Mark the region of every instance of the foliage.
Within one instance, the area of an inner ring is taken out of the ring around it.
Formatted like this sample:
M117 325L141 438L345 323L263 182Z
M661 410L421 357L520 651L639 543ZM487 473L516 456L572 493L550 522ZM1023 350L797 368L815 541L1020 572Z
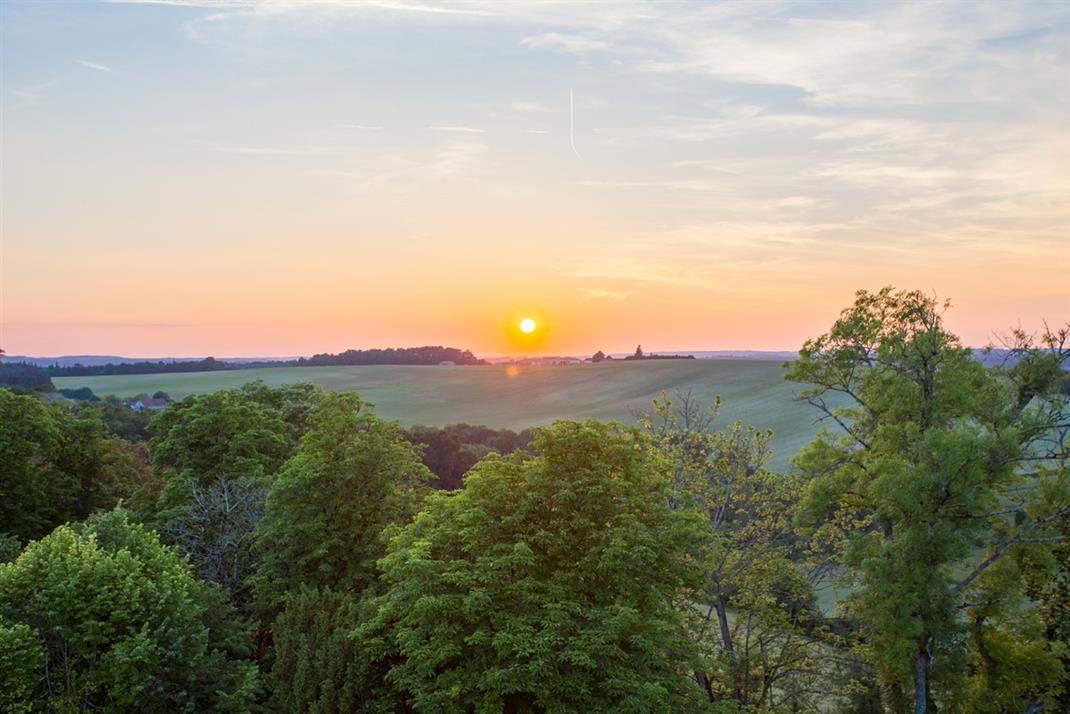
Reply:
M260 380L256 380L241 386L239 391L242 396L255 402L261 406L277 410L286 426L287 435L295 445L310 427L310 418L325 396L323 390L310 382L294 382L273 387Z
M135 411L122 401L112 396L106 396L102 401L93 404L111 434L131 442L147 442L149 438L148 427L151 416L149 411Z
M38 399L30 395L17 394L7 389L0 388L0 496L0 523L4 529L24 542L47 533L61 516L59 504L66 501L71 487L69 480L55 470L51 460L57 446L59 434L49 409Z
M58 390L60 394L69 399L81 401L93 402L100 401L99 397L95 395L89 387L83 387L78 389L62 389Z
M358 592L375 578L375 562L385 549L380 534L389 523L408 520L419 506L420 496L431 475L420 461L417 450L404 439L398 425L377 418L355 392L327 395L310 419L311 427L296 452L279 473L268 494L266 512L255 537L261 556L256 582L257 597L266 608L277 608L285 592L303 586Z
M669 479L637 433L615 425L587 422L561 422L536 432L537 455L490 456L472 469L463 491L432 496L423 512L392 540L389 554L380 562L387 591L372 604L376 617L356 630L361 644L373 658L391 665L387 677L416 711L495 711L676 712L700 706L701 693L688 676L695 652L684 635L683 599L696 582L703 534L698 520L667 508Z
M349 634L361 622L361 608L353 596L328 589L301 588L288 599L285 607L273 624L274 652L272 682L275 695L285 711L294 713L339 714L361 711L397 712L402 705L382 684L382 668L377 668L361 653L358 644Z
M42 540L30 543L15 562L0 566L0 617L2 644L0 656L22 662L12 676L18 680L8 688L16 707L41 702L51 710L68 711L98 709L113 711L247 711L258 686L255 667L241 659L242 635L222 608L225 604L212 594L213 587L195 580L182 556L161 545L154 534L128 522L125 512L118 510L92 518L81 533L63 525ZM31 632L36 648L28 641Z
M1007 564L1011 556L1048 562L1056 526L1069 510L1066 436L1070 423L1061 394L1062 365L1068 355L1053 335L1046 351L1022 341L1014 367L987 369L942 326L943 305L925 294L884 289L877 293L861 292L828 333L807 342L788 371L789 380L811 384L801 394L841 430L826 430L796 458L797 467L811 479L801 506L800 521L815 528L817 536L836 544L855 589L849 605L867 637L867 651L877 670L885 707L896 712L911 707L920 714L935 708L981 711L1020 710L1051 703L1061 672L1056 647L1040 637L1040 613L1024 601L1020 570ZM833 394L845 395L849 405L837 408L827 398Z
M148 361L109 363L101 365L89 365L77 364L69 366L54 365L40 369L48 376L63 377L75 377L113 375L128 375L191 372L202 372L237 369L239 365L229 364L210 357L202 360L172 361Z
M7 533L0 533L0 564L14 561L18 556L22 549L22 545L17 537Z
M265 510L265 497L274 474L293 453L302 434L308 429L309 417L324 396L321 390L305 382L273 389L258 381L239 388L181 400L152 419L150 450L166 481L151 515L165 541L176 546L191 557L198 576L218 583L226 589L233 603L243 608L249 604L248 578L253 568L253 533Z
M148 478L146 466L132 445L109 434L95 407L91 405L68 406L64 404L46 405L32 395L21 395L0 388L0 522L7 531L24 542L44 535L57 525L66 521L84 519L95 510L111 508L118 500L137 491Z
M190 557L197 577L217 583L226 590L234 604L244 609L249 603L249 586L247 580L252 573L254 530L265 512L265 500L268 487L266 480L253 478L235 479L220 475L215 481L205 484L191 479L186 484L185 498L169 510L166 519L159 526L159 533L165 541Z
M293 447L293 440L279 410L263 405L239 390L228 390L187 398L172 404L153 418L150 424L150 448L153 464L205 484L220 475L264 476L275 472L288 456Z
M489 427L464 424L455 424L440 428L417 425L405 431L405 436L411 443L423 446L422 461L437 478L432 485L437 489L450 490L463 487L463 476L482 458L490 453L509 454L516 450L529 448L533 435L529 429L519 433L506 429L493 429Z
M47 370L30 364L20 363L0 363L0 387L10 387L28 390L38 390L51 391L55 389Z
M296 366L361 365L384 364L437 365L443 362L452 362L457 365L484 365L485 361L477 358L471 351L439 346L426 346L422 347L357 350L350 349L338 354L317 354L307 359L301 358L292 363Z
M25 624L10 624L0 615L0 711L16 714L35 711L34 701L36 672L44 668L45 651L34 630Z
M124 440L110 435L97 410L84 407L72 410L56 406L51 410L59 435L52 461L55 469L70 482L70 503L64 510L64 517L76 520L83 520L96 510L108 510L121 499L131 494L148 481L147 467L138 449Z
M706 526L709 557L703 589L695 598L699 611L692 635L712 652L707 667L694 673L712 701L733 700L741 706L794 711L811 710L836 698L828 681L833 673L825 663L834 640L817 608L812 585L823 573L823 561L809 562L803 542L797 539L792 519L802 484L796 474L775 474L766 467L771 456L768 444L773 435L736 422L723 429L714 430L721 400L704 411L690 392L681 392L670 398L664 393L653 402L653 410L640 416L640 424L653 438L654 448L672 467L672 508L700 513ZM813 687L813 681L823 681L825 686Z

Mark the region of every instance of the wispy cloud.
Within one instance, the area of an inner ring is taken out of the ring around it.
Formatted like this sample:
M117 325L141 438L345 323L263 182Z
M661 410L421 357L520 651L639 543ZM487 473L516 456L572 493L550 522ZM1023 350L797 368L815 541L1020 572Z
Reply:
M31 108L40 105L45 96L47 90L55 84L54 80L20 87L9 87L6 91L18 99L16 106L21 109Z
M610 44L603 40L578 34L574 34L555 32L548 32L527 37L521 40L521 45L529 48L561 50L571 53L580 53L607 48Z
M291 147L257 146L250 147L223 147L218 149L219 152L234 154L269 156L306 156L321 155L329 152L325 147L315 146Z
M527 114L536 113L545 113L550 110L546 107L538 103L527 101L514 101L510 103L510 110L517 113L523 113Z
M578 180L575 185L596 188L608 188L612 189L619 188L627 189L638 188L656 188L674 190L697 191L710 192L723 191L727 188L723 184L711 181L693 180L625 181L609 180Z
M481 128L470 127L466 126L429 126L428 129L434 131L441 132L464 133L485 133L485 130Z
M100 71L111 72L112 68L106 65L82 59L77 59L76 62L85 67Z

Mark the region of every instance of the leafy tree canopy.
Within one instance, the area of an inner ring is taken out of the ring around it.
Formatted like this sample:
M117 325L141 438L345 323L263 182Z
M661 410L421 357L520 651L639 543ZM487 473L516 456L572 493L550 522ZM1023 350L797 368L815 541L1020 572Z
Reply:
M861 292L827 334L808 341L788 371L788 379L810 385L800 395L818 407L839 431L826 430L795 458L796 466L811 479L801 505L800 520L837 546L855 588L849 606L864 628L886 708L924 713L942 705L984 711L1021 711L1050 704L1062 672L1056 648L1040 639L1040 613L1024 601L1021 571L1009 562L1013 556L1055 568L1050 552L1060 522L1070 510L1070 472L1067 468L1067 438L1070 422L1062 389L1066 334L1046 336L1044 349L1035 349L1026 336L1018 335L1013 366L988 369L943 326L944 305L924 293L884 289L876 293Z
M0 662L14 663L4 671L6 706L36 710L41 702L53 711L246 711L257 691L257 668L241 658L247 645L245 632L237 625L215 587L195 580L184 558L160 544L155 534L129 522L124 511L117 510L92 518L80 532L65 524L43 539L29 544L16 561L0 566Z
M268 492L266 512L256 535L261 558L256 587L260 599L267 608L279 605L282 592L306 586L357 592L375 578L375 561L385 552L380 534L388 524L408 520L419 506L420 496L431 475L397 425L377 418L356 393L327 394L310 418L310 429L303 437L295 455L283 467Z
M539 455L490 456L469 473L464 491L433 496L422 513L393 539L389 554L380 562L387 591L372 604L377 617L356 630L360 643L370 655L391 665L387 677L417 712L490 711L680 712L696 705L702 693L688 675L694 652L683 632L681 601L700 581L701 566L696 561L705 537L699 520L668 508L669 482L662 464L646 449L636 431L592 421L559 423L537 432L535 447Z

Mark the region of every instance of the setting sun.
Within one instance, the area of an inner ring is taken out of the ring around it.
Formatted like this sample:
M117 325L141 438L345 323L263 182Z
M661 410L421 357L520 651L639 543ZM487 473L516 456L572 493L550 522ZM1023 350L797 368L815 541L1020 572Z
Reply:
M532 333L536 328L536 323L531 318L526 318L521 321L519 326L521 331L528 334Z

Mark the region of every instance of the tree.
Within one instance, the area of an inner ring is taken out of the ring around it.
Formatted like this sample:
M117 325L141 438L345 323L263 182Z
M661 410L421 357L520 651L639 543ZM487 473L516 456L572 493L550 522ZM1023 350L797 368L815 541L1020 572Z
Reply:
M0 526L24 542L44 535L57 525L66 521L86 519L94 510L111 508L121 498L129 496L143 486L149 477L147 466L139 457L136 447L109 434L95 407L91 405L69 406L65 404L46 405L33 395L20 395L0 388L0 495Z
M613 424L561 421L536 433L536 455L489 456L470 471L463 491L433 495L415 521L393 537L388 555L380 561L386 592L370 605L376 617L355 630L363 652L389 666L387 679L416 711L610 711L677 712L697 705L702 693L686 674L696 653L684 633L684 604L695 580L704 535L696 518L667 508L669 482L661 463L646 449L639 433Z
M325 397L324 391L312 382L297 382L271 387L262 380L256 380L242 386L239 391L242 396L253 401L262 406L277 410L287 426L287 433L294 446L310 427L310 418Z
M274 481L267 496L266 511L255 536L260 557L255 585L258 600L269 610L279 607L287 592L303 586L357 593L376 578L375 562L385 551L380 534L388 524L408 520L419 506L420 496L432 475L420 461L418 450L405 440L398 425L376 418L356 392L328 394L310 419L311 428L302 439L295 455L287 462Z
M154 417L150 425L150 450L153 462L157 467L206 484L222 474L233 475L263 476L274 473L290 454L295 444L279 411L260 403L237 390L225 390L208 394L188 397L171 405Z
M1021 344L1015 366L987 369L942 325L945 305L922 293L884 289L876 293L861 292L826 334L807 342L786 374L789 380L809 384L799 395L816 406L840 433L827 429L794 459L797 468L811 479L801 506L800 521L836 543L854 591L848 604L863 629L888 711L930 712L940 704L979 711L1034 711L1053 700L1060 667L1055 647L1042 640L1038 609L1024 602L1022 576L1012 557L1051 563L1050 546L1061 537L1056 528L1069 509L1066 433L1070 427L1062 387L1066 332L1048 336L1048 350Z
M196 575L200 578L217 583L227 591L233 604L244 610L249 604L250 596L248 579L252 573L254 532L265 511L265 501L268 485L264 479L233 479L220 474L214 482L203 484L195 480L189 480L187 498L170 510L167 518L158 528L164 540L190 556Z
M164 538L190 556L199 575L225 586L233 604L243 608L250 602L247 579L252 569L253 532L265 509L264 500L273 476L295 449L306 416L302 409L285 416L282 410L289 402L286 396L305 389L280 388L277 392L260 382L246 387L182 399L152 419L150 453L165 482L148 518Z
M592 356L591 361L594 363L599 363L605 360L606 356L603 351L599 350Z
M422 448L422 461L437 477L432 487L439 489L457 489L463 487L463 476L482 458L490 453L508 454L518 449L528 448L533 437L529 429L518 433L507 429L493 429L488 427L463 424L454 424L440 428L416 425L405 431L405 435L408 440Z
M84 521L94 510L112 508L119 499L130 495L148 480L147 468L131 445L123 440L109 435L98 411L92 408L67 409L61 405L51 409L59 436L51 459L55 469L70 482L70 497L63 510L63 517Z
M25 624L10 624L0 615L0 711L16 714L37 710L34 700L36 673L44 668L45 650L34 630Z
M257 689L257 668L242 658L248 639L214 586L196 581L183 557L162 545L154 534L130 522L120 509L92 518L81 532L65 524L43 539L29 544L15 562L0 566L0 659L18 659L18 669L3 675L17 680L4 688L13 708L46 708L50 711L247 711Z
M719 397L708 410L701 407L690 392L677 392L671 399L663 392L653 403L652 411L640 414L640 424L653 439L654 448L671 466L671 507L700 513L706 527L707 548L710 552L702 590L695 598L701 609L692 632L700 643L714 643L710 667L694 674L712 701L730 698L743 706L770 708L779 705L791 711L814 704L808 681L824 678L827 684L819 689L823 703L828 704L835 696L824 664L832 639L816 606L812 584L824 573L820 561L812 564L792 521L802 485L797 475L772 473L769 469L771 431L759 431L736 422L722 429L713 428L721 405Z
M638 345L633 355L633 359L643 359L644 355L641 345Z
M18 394L0 387L0 502L0 528L25 542L48 532L55 524L60 515L60 504L68 502L72 487L70 479L54 469L52 459L60 435L49 409L38 399L31 395Z
M302 588L291 596L273 625L274 659L272 674L273 691L285 711L294 713L343 714L360 711L378 711L386 714L404 710L403 704L382 682L382 669L371 664L350 632L361 623L362 615L360 605L354 596L329 589Z

